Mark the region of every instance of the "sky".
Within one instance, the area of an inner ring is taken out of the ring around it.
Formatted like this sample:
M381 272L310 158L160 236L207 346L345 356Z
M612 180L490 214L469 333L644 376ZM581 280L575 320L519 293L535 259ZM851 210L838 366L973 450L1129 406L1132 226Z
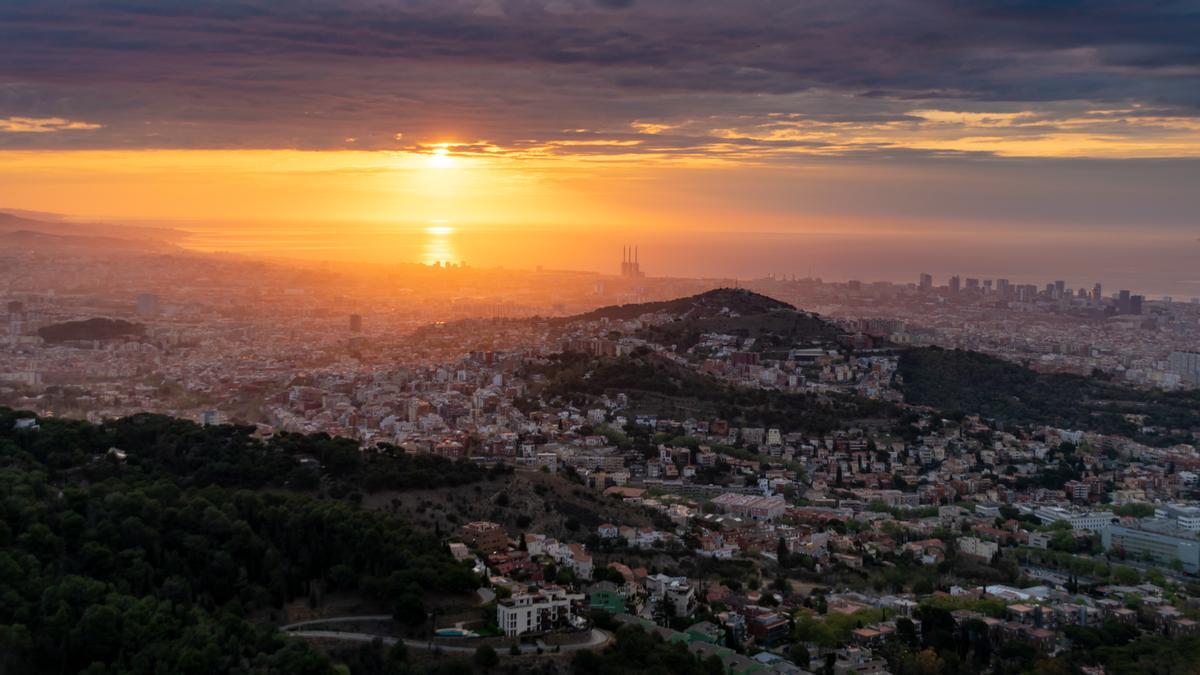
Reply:
M948 236L1013 244L1048 235L1057 241L1168 242L1200 252L1200 1L1112 0L362 0L0 0L0 207L45 210L86 217L199 224L270 242L284 223L371 225L355 232L365 248L379 226L628 235L704 231L921 239L935 247Z

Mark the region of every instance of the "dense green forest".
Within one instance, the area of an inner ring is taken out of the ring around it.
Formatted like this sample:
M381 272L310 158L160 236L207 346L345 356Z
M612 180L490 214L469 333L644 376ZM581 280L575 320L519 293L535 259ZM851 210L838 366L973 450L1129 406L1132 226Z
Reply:
M89 465L90 459L114 449L128 453L123 470L153 474L167 474L188 485L215 485L238 488L285 487L297 490L321 490L338 497L355 490L371 490L450 487L471 483L508 470L502 466L489 469L469 461L453 461L433 455L407 453L386 443L364 454L355 440L319 434L296 434L281 432L265 440L255 436L253 426L233 425L201 426L190 421L146 413L97 424L74 420L42 419L40 432L14 436L8 431L17 413L0 408L0 434L8 433L11 440L54 469L80 468L90 472L101 471L105 465Z
M643 673L654 675L721 675L726 671L719 657L712 656L702 659L690 653L682 642L666 642L657 634L648 633L637 625L621 626L616 632L616 640L610 648L601 653L584 651L576 654L571 663L571 670L579 675L607 675Z
M423 621L422 600L426 592L466 592L475 589L480 579L452 559L437 539L389 515L363 510L346 501L257 488L274 484L272 470L290 470L301 452L353 471L355 463L336 454L346 448L328 437L287 436L264 444L239 427L204 427L157 416L140 416L101 425L53 419L39 419L40 428L17 428L16 420L29 415L0 408L0 672L27 673L217 673L221 672L332 673L330 660L299 642L284 639L271 624L271 614L286 602L320 590L351 590L397 607L397 614ZM399 477L407 470L425 471L425 479L450 484L458 464L408 464L392 457L387 465ZM126 458L109 451L118 446Z
M822 396L737 387L673 363L646 350L641 350L631 355L613 358L597 358L585 355L567 353L553 357L548 365L530 366L530 374L540 374L548 379L542 395L548 400L557 397L578 402L603 394L626 393L635 411L671 416L680 419L689 417L726 419L736 426L760 426L777 427L783 430L822 433L844 428L864 419L890 417L897 415L896 408L889 404L846 395L832 394Z
M1045 424L1126 436L1148 444L1161 445L1188 441L1191 433L1172 433L1172 430L1200 431L1200 391L1167 392L1155 390L1141 390L1112 383L1098 377L1040 373L978 352L932 348L906 350L900 356L897 374L906 402L987 417L1015 424ZM1160 432L1144 432L1142 427L1158 427Z
M737 317L721 316L682 319L648 327L639 332L639 336L652 342L666 346L674 346L677 351L683 352L695 346L704 334L717 333L755 339L752 351L783 351L802 346L832 344L845 333L835 326L814 315L788 309L784 309Z
M39 336L47 343L54 343L67 341L106 340L122 337L136 336L144 334L144 326L118 319L98 318L93 318L85 320L73 321L44 326L38 329Z

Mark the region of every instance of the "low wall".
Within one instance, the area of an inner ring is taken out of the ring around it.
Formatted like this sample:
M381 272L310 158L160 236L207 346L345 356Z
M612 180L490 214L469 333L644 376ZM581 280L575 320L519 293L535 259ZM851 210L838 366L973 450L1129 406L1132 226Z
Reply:
M497 649L508 648L524 639L536 639L550 646L563 646L587 642L591 636L591 628L577 631L542 633L538 634L528 633L519 637L498 636L482 637L435 637L431 640L434 645L439 645L459 647L478 647L487 645Z

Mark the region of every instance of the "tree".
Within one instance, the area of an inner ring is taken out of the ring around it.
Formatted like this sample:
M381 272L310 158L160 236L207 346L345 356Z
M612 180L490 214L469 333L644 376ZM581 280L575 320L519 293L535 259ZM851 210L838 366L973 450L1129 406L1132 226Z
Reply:
M1123 585L1135 585L1141 582L1141 577L1137 570L1128 566L1120 565L1115 568L1113 575L1117 582Z
M933 648L927 648L916 654L913 660L913 672L917 675L941 675L945 669L945 662Z
M406 670L406 665L408 658L408 652L407 648L402 640L397 640L388 650L385 660L384 667L386 675L398 675Z
M896 622L896 635L899 640L909 647L915 647L917 643L917 635L915 625L913 621L906 617L899 617Z
M393 608L393 616L396 621L407 626L420 626L426 619L427 615L421 597L413 592L406 592L395 601Z
M802 644L798 642L790 647L788 651L789 660L800 668L807 670L811 660L811 656L807 648Z
M476 649L473 656L473 661L477 667L485 671L489 670L495 667L499 664L499 658L494 648L488 645L483 645Z

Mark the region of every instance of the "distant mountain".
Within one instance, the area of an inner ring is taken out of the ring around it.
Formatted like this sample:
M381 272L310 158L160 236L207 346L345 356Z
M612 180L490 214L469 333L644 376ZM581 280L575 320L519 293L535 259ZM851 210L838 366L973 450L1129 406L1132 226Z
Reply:
M136 253L168 252L177 250L173 245L157 241L144 241L98 236L68 236L51 234L30 230L16 230L7 232L0 232L0 247L7 252L74 253Z
M171 242L185 234L176 230L160 228L75 222L59 220L41 220L6 212L0 212L0 241L8 247L43 252L111 252L115 251L132 252L164 252L178 250Z

